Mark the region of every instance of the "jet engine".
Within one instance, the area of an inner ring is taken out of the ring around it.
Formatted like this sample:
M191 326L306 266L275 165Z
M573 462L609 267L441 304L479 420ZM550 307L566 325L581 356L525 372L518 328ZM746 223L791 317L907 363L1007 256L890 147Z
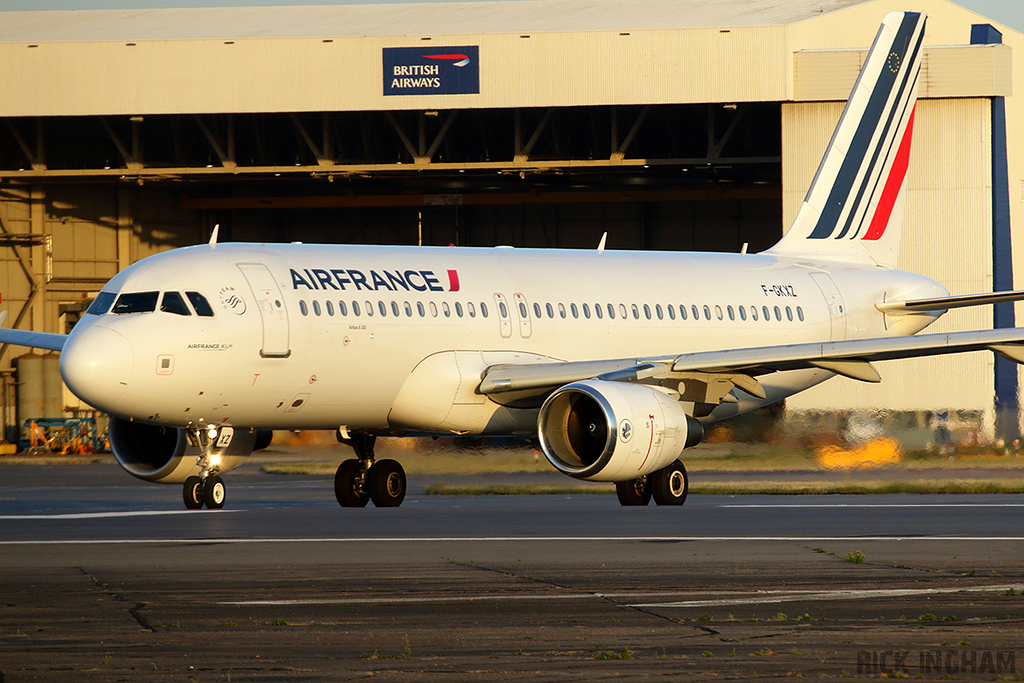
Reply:
M659 389L645 385L614 381L586 380L563 386L550 395L541 408L538 420L539 437L544 454L557 470L575 478L594 481L627 481L655 472L676 460L684 449L698 444L703 436L702 424L684 412L678 401Z
M183 483L187 477L199 474L200 468L195 464L200 452L199 448L190 444L184 429L146 424L111 416L108 431L108 439L116 459L122 468L134 476L148 481L172 484ZM257 448L269 446L271 433L267 430L257 430L236 428L228 446L216 449L213 456L219 457L218 473L224 473L236 467Z

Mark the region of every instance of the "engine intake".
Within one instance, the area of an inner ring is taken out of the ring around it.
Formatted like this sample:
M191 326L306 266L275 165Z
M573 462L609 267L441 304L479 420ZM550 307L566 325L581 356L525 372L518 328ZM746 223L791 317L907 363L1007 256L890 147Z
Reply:
M147 424L111 416L108 431L108 438L116 460L123 469L134 476L149 481L172 484L184 482L186 477L199 474L199 468L195 462L201 451L189 443L184 429ZM241 464L253 451L257 443L257 430L236 428L230 444L219 452L220 459L219 472L224 473Z
M649 474L672 463L684 449L698 444L704 434L701 423L685 413L678 402L660 390L641 384L596 380L586 380L561 387L548 397L539 413L538 428L542 450L551 464L561 472L575 478L593 481L625 481Z

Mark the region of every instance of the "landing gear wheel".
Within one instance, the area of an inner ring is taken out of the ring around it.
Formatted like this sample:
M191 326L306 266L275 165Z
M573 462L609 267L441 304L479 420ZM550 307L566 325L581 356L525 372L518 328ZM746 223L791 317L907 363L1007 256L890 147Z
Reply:
M683 463L677 460L670 465L650 475L650 485L655 502L659 505L683 505L688 492L688 477Z
M366 487L375 506L380 507L397 507L401 505L406 492L406 476L403 468L396 460L385 459L375 462L369 469L366 479Z
M360 467L360 461L356 459L347 459L340 464L335 475L335 492L337 500L342 507L365 507L370 498L365 483L359 481Z
M226 489L223 481L220 476L215 475L208 477L203 487L203 499L208 509L219 509L224 506L226 495Z
M186 509L199 509L203 507L204 499L203 483L199 476L191 476L185 479L183 486L183 497Z
M616 482L616 493L619 501L622 506L647 506L652 496L651 487L647 475L639 478L622 482Z

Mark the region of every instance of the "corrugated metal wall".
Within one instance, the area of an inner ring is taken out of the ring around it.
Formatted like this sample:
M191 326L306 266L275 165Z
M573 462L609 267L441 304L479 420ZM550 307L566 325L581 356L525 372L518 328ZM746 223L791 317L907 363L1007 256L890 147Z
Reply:
M910 165L906 182L905 211L899 265L901 269L923 274L944 284L953 295L991 291L992 279L990 99L918 100ZM884 382L873 385L837 378L788 401L793 409L855 409L928 410L969 409L991 414L993 402L992 353L984 352L946 357L882 363L878 364ZM783 219L786 227L792 222L842 109L842 103L788 103L783 105ZM991 328L993 311L986 306L950 311L927 331L934 332Z

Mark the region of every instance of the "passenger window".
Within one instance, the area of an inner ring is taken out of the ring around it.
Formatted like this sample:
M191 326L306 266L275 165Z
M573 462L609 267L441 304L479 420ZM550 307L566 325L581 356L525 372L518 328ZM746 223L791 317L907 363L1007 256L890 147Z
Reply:
M660 304L659 304L655 306L655 310L657 317L660 321L664 319L662 308Z
M378 311L382 317L386 317L387 313L387 309L383 301L378 300Z
M693 319L696 321L700 319L700 315L698 309L696 305L691 305L691 311Z
M595 311L596 316L598 319L602 319L603 315L603 310L601 305L600 304L596 304L594 309Z
M339 315L343 316L347 316L347 312L346 305L344 301L338 301L338 307Z
M182 296L179 292L166 292L163 296L160 308L161 311L175 314L183 316L190 316L191 314Z
M463 317L463 308L461 302L455 302L455 310L458 317ZM520 304L523 313L525 313L525 306L522 304Z
M590 312L589 305L585 303L582 306L583 314L586 319L590 319Z
M520 318L524 319L528 318L528 311L525 304L521 301L518 306L519 310Z
M186 295L198 315L204 317L213 317L214 313L212 308L206 298L200 293L193 291L187 291Z
M746 320L746 316L745 307L741 305L742 306L738 306L739 318L740 316L741 321L745 321Z
M143 312L151 312L155 311L159 292L155 291L151 292L126 293L119 296L112 310L113 314L123 314Z
M775 318L777 321L781 321L781 312L778 306L775 306L774 309Z
M412 317L412 308L411 304L407 301L403 303L403 306L407 317Z
M560 317L564 319L566 316L566 310L564 304L560 303L558 305L558 310Z
M670 320L675 320L675 311L673 306L669 304L666 308ZM682 314L685 316L685 313Z
M731 306L727 306L726 312L730 321L734 321L735 320L734 311L733 307L730 305Z
M438 314L437 307L435 302L431 301L430 303L429 301L429 308L431 315L431 316L436 318Z
M308 310L306 302L304 300L300 300L299 305L300 311L303 316L307 316L308 314Z
M632 304L631 307L632 312L634 319L639 319L639 313L638 308L636 304Z
M503 318L508 318L508 313L507 308L504 302L500 302L499 305L500 316Z
M484 319L488 317L488 312L487 307L485 302L481 302L480 305L480 309L481 315Z
M711 319L711 315L710 310L708 305L704 305L703 307L704 315L706 320L710 320Z
M627 310L624 304L620 303L619 306L619 313L621 318L626 319L627 317Z
M450 317L450 311L449 304L446 302L442 302L442 310L445 317Z
M536 302L533 305L535 317L539 319L542 316L540 304Z
M804 322L804 314L802 310L802 307L798 306L796 310L797 311L797 315L800 322Z
M360 307L358 303L359 302L353 301L352 303L352 307L353 315L357 317L361 316L360 315Z
M374 314L374 309L371 301L366 301L364 305L365 312L368 317L372 317Z
M722 309L720 305L716 305L715 310L716 316L719 321L723 320L723 313Z
M615 317L615 310L613 305L609 303L607 306L608 315L609 319L614 319Z
M331 301L327 301L325 305L326 305L327 314L333 317L334 313L334 309L333 304Z
M399 317L400 315L399 307L397 303L398 302L393 301L392 300L391 305L392 312L395 317Z
M468 302L467 305L467 312L470 317L475 317L476 313L474 304L472 302Z
M575 303L571 303L570 307L570 311L574 319L578 319L579 315L579 312L576 304Z
M648 304L644 304L643 308L646 319L650 320L652 316L651 315L651 310Z
M422 302L417 302L417 311L419 315L420 318L425 317L425 310Z
M751 317L751 320L756 321L758 320L758 316L757 307L752 305L750 313Z
M116 297L115 293L101 291L91 304L86 312L89 314L98 315L105 315L109 310Z
M762 306L762 310L763 318L766 321L770 321L770 314L769 310L766 306Z
M321 315L321 309L320 305L318 301L314 300L312 303L314 313L317 317Z
M787 305L785 309L788 321L791 322L793 321L793 312L791 307Z
M545 307L546 309L547 314L550 319L554 319L554 310L551 304L552 303L547 303ZM539 313L538 316L539 318Z

